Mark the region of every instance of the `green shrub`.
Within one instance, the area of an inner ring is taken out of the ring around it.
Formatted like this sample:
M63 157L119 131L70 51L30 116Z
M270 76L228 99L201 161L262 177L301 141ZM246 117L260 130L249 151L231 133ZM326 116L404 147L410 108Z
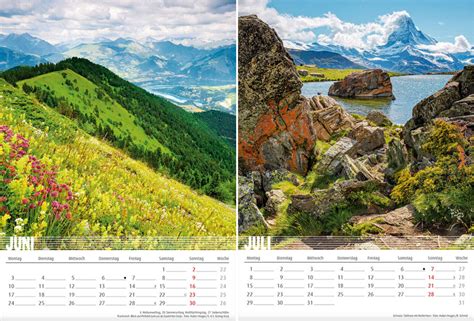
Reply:
M380 218L377 218L371 219L365 222L354 225L353 226L348 224L343 227L343 229L344 233L349 235L356 236L361 236L371 234L378 234L382 232L383 230L379 227L376 225L383 222L383 219L379 217Z
M345 234L343 228L347 223L352 216L356 215L357 209L346 202L340 203L342 204L337 204L331 209L329 213L322 218L322 222L324 229L324 234L336 235L340 235Z
M293 213L289 216L285 211L283 214L278 216L275 223L275 228L273 229L271 234L279 236L309 236L320 235L324 234L324 228L321 222L315 218L312 214L308 213Z
M318 173L317 171L313 171L308 174L306 181L311 190L318 189L325 189L331 187L333 184L337 179L338 178L334 175L329 174L325 173Z
M473 165L465 160L469 157L466 152L468 143L458 127L441 120L436 120L428 135L426 143L421 146L424 151L433 157L433 164L412 174L408 167L398 173L397 183L391 194L392 199L399 204L413 203L417 211L416 219L430 227L441 227L453 224L462 224L467 230L474 219L473 201L474 189Z

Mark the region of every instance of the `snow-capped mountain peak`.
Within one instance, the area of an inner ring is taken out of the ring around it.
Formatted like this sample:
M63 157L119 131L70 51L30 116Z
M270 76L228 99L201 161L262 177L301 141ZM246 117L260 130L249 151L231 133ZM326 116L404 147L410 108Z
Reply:
M408 14L399 16L395 22L395 26L389 35L385 44L371 49L367 49L363 50L355 48L349 48L334 44L324 44L316 43L308 44L292 41L287 39L284 42L286 48L310 51L327 51L339 54L355 63L368 68L381 68L387 70L409 73L444 72L459 70L466 64L470 64L474 63L474 53L470 51L459 53L455 53L445 52L440 50L436 51L425 49L425 47L430 47L438 44L437 40L422 32L415 24L410 16Z
M380 47L381 50L388 49L393 49L397 48L400 49L405 48L408 46L429 45L433 45L437 43L435 39L425 34L420 30L416 27L412 19L408 16L401 16L398 21L398 26L389 36L386 44Z

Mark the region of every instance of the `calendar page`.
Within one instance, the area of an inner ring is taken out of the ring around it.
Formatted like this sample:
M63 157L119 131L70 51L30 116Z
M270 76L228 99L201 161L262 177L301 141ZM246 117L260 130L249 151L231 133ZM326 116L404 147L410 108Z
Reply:
M238 253L241 264L239 272L240 283L239 292L244 295L239 299L241 320L264 320L269 319L286 320L290 318L305 320L315 317L340 320L365 319L381 320L404 319L415 320L424 319L433 320L456 319L472 320L472 265L468 253L453 251L447 253L443 251L422 251L358 252L342 251L336 252L314 251L293 251L258 253L244 251Z
M391 320L395 319L418 320L473 320L473 278L472 250L455 249L445 250L429 250L422 247L435 240L428 238L419 239L411 247L388 250L348 250L349 245L368 243L370 239L350 238L291 238L252 237L239 239L239 250L216 250L207 242L200 242L201 249L191 250L110 250L115 246L123 246L128 243L124 240L118 244L114 238L94 240L95 247L108 246L105 250L73 250L78 242L24 238L4 239L3 246L7 249L0 252L2 276L0 280L1 320L65 319L94 320L140 319L145 318L170 320L201 319L245 320L308 320L314 318L333 320ZM166 246L166 240L148 239L149 244ZM62 250L52 250L41 247L47 245L61 244ZM222 239L219 245L235 246L235 239L229 239L226 244ZM376 243L380 241L371 237L370 241ZM83 240L80 244L93 244Z
M346 250L356 244L379 243L381 239L341 238L291 238L250 237L242 243L237 255L239 263L238 276L238 293L239 319L244 320L309 320L315 318L331 320L392 320L396 319L417 320L446 320L450 319L470 320L474 318L472 306L473 298L472 283L473 268L472 259L472 250L428 250L424 247L434 240L428 237L413 239L412 245L390 250Z
M474 0L79 0L0 0L0 321L126 320L331 321L474 321Z
M189 320L211 319L236 320L236 263L234 251L211 250L164 250L160 251L126 250L117 251L95 250L88 251L68 250L60 251L37 250L33 251L0 251L2 277L0 281L1 320L30 320L34 319L57 320L73 319L86 320L99 320L138 319L147 318L169 320Z

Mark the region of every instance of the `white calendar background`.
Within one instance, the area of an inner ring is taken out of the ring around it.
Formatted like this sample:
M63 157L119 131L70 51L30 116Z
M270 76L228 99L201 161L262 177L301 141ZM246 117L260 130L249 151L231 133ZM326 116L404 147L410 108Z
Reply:
M449 251L395 250L385 251L317 250L298 250L252 251L241 250L237 251L0 251L0 312L1 320L108 320L131 319L196 320L314 320L473 320L473 282L472 251Z
M34 319L53 320L101 320L134 319L193 320L210 319L235 320L235 252L229 251L1 251L0 308L0 320L30 320Z

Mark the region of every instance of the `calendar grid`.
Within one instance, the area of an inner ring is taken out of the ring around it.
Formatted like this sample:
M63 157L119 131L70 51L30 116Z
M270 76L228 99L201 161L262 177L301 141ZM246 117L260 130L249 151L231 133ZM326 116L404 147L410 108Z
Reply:
M156 318L170 315L165 319L174 320L176 314L183 314L190 318L194 315L200 315L214 319L218 314L223 319L234 320L234 303L235 280L232 276L234 269L234 252L222 251L122 251L118 252L104 251L42 251L12 252L4 251L0 253L4 272L0 279L2 303L0 307L8 309L8 317L22 317L38 313L47 318L56 316L80 313L81 317L90 316L96 318L119 318L129 315L134 315L142 318L146 315ZM30 307L30 312L25 312L24 307Z
M283 252L277 251L239 251L239 265L240 320L266 320L272 317L277 320L296 319L303 319L309 315L345 320L361 318L383 320L393 319L396 315L424 314L434 319L438 315L454 314L472 318L470 306L472 299L471 279L472 271L470 252L464 251L326 251L306 251L296 250Z

